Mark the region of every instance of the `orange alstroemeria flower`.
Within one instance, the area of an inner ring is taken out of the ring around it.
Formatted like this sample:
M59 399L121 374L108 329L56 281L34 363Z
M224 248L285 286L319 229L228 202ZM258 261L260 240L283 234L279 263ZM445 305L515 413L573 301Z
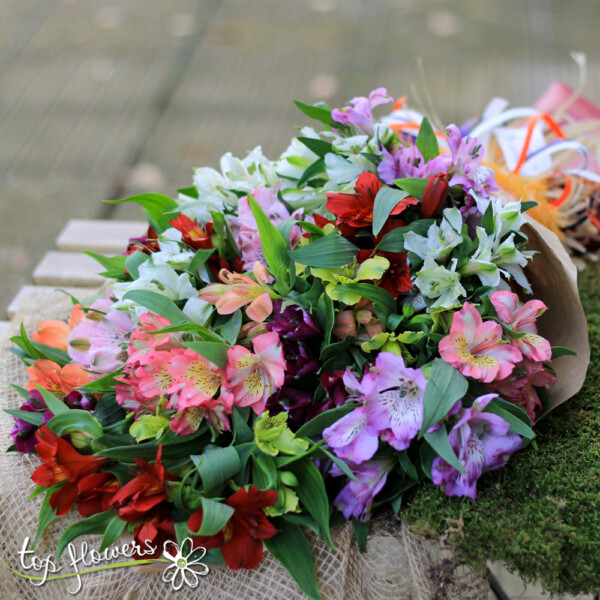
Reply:
M78 304L72 308L71 315L67 323L61 320L43 320L38 324L37 331L32 334L32 338L35 342L63 350L67 350L68 346L68 336L71 331L84 318L84 313L80 304Z
M90 381L89 375L79 363L70 363L62 367L53 361L46 359L37 359L34 364L27 368L27 373L31 380L27 384L27 390L31 391L36 389L36 384L55 394L66 396L76 388L84 385Z
M256 322L262 322L270 315L273 309L272 296L272 291L266 284L273 281L263 264L257 261L254 265L252 270L256 280L251 279L250 277L222 269L219 274L222 284L210 284L200 291L199 297L215 306L219 314L227 315L233 313L242 307L248 305L246 313L249 318Z

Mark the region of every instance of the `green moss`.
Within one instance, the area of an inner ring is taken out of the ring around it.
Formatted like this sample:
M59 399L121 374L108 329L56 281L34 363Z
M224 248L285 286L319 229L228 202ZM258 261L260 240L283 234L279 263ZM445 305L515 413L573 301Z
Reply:
M484 475L478 483L478 497L476 501L446 497L439 487L424 484L415 493L402 515L413 530L429 535L445 535L465 561L472 564L482 560L501 560L528 581L539 580L551 593L597 593L600 589L600 365L595 362L600 356L600 267L589 267L580 276L580 291L588 320L592 359L585 385L579 394L542 419L536 428L538 450L531 447L513 456L507 467Z

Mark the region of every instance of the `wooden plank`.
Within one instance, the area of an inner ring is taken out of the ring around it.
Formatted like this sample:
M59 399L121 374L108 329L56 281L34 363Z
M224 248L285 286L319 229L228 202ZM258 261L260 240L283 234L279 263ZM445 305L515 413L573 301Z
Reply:
M59 300L64 297L64 293L59 290L61 289L77 298L79 300L83 300L91 296L95 292L96 288L90 287L61 287L60 289L55 286L29 285L23 286L12 300L7 309L7 316L12 319L19 310L23 301L35 294L42 292L47 295L49 301Z
M142 236L147 230L148 226L146 222L140 221L122 221L83 219L70 219L56 240L57 248L62 251L71 251L86 250L109 254L118 254L124 251L130 238Z
M77 252L63 252L51 251L46 253L33 272L33 282L39 285L56 286L77 286L89 287L102 284L106 279L96 274L105 270L95 260L84 254Z

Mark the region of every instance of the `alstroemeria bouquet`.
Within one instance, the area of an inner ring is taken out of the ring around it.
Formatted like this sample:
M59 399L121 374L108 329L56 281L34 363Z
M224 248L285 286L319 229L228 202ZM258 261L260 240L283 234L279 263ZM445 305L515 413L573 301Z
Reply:
M530 202L507 201L498 193L493 171L482 164L483 145L454 126L437 133L427 120L397 106L391 117L376 121L372 107L393 101L382 88L339 109L297 103L302 112L322 123L321 131L305 127L277 162L268 161L257 147L244 161L225 155L220 172L203 167L195 172L194 186L181 191L177 200L151 193L127 199L142 205L151 226L146 237L132 240L123 256L98 258L112 282L105 295L86 306L76 305L68 321L43 321L29 339L24 330L14 339L29 375L21 409L9 411L17 420L13 433L16 451L38 453L41 463L31 476L44 500L39 531L54 517L76 509L84 519L65 530L59 551L79 533L104 532L102 548L110 546L126 528L140 546L189 537L233 569L256 567L266 545L310 597L319 597L304 527L312 529L331 544L330 526L351 519L362 545L372 513L384 506L398 512L406 492L428 479L451 496L476 497L477 480L483 473L504 466L511 455L534 437L532 425L544 409L554 379L551 344L537 333L536 320L547 306L532 297L524 269L533 257L522 229Z

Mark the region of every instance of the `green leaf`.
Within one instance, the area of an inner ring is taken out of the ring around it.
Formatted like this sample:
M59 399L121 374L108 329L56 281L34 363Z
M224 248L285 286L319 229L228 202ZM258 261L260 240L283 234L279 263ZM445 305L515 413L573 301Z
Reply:
M455 468L461 473L466 474L466 471L458 459L450 444L445 424L441 424L441 428L432 433L425 433L424 437L427 442L436 453L450 465Z
M306 115L311 118L319 121L325 125L339 129L346 128L346 126L333 120L331 114L331 110L323 107L304 104L304 103L294 100L294 104Z
M322 600L318 587L312 556L308 542L304 534L299 526L289 522L282 518L273 519L274 524L281 532L269 539L265 539L265 545L271 553L288 571L306 595L312 600Z
M400 179L394 180L394 184L401 189L408 193L409 195L418 199L422 199L429 179L421 178L402 178Z
M214 253L215 249L198 249L188 267L188 271L193 273L203 265L204 265L213 253Z
M133 279L139 278L139 266L143 263L147 261L150 257L147 253L137 250L131 254L126 257L125 263L125 267L127 271Z
M4 413L5 412L16 418L18 418L26 422L37 426L41 426L43 421L43 413L31 412L22 410L12 409L4 409Z
M326 542L332 549L336 549L331 538L329 527L329 502L323 479L319 471L310 458L306 458L293 463L288 467L294 474L298 480L299 484L295 489L301 502L309 513L319 525L322 536Z
M78 431L82 431L88 433L93 439L102 435L103 431L102 427L98 421L86 410L74 409L66 410L68 411L58 414L48 421L47 425L58 437L62 437L67 434Z
M323 158L316 159L316 161L306 168L297 183L297 188L302 188L305 184L321 174L325 172L325 162Z
M306 146L310 150L320 157L322 158L327 154L333 152L333 148L331 143L322 140L317 138L303 137L298 137L297 140Z
M576 356L577 353L570 349L565 347L559 346L552 346L552 360L562 356Z
M427 162L439 155L439 149L437 140L431 124L427 118L423 118L418 135L416 139L415 144L423 156L425 162Z
M295 436L299 438L309 438L317 435L321 435L324 429L328 427L356 408L357 404L348 404L338 407L322 412L299 428L296 433Z
M368 535L370 528L371 522L369 521L362 522L353 517L352 522L353 529L357 543L360 554L366 551Z
M214 535L223 529L233 514L235 509L225 504L208 498L202 497L202 521L201 526L198 532L192 532L193 535L198 535L209 536Z
M189 318L182 312L170 298L159 293L147 290L131 290L124 295L123 300L130 300L146 308L150 311L169 320L173 324L180 322L188 322Z
M272 273L276 273L282 267L287 268L289 261L288 253L289 247L289 243L282 236L252 197L248 195L248 200L257 224L260 236L262 246L267 263Z
M521 204L521 208L520 206L521 213L523 213L539 205L536 201L522 201Z
M377 245L376 250L382 251L401 252L405 252L404 243L404 239L407 232L412 231L420 235L425 236L429 228L435 221L432 219L420 219L404 227L397 228L389 232L382 238L381 242Z
M48 488L43 499L38 518L38 526L34 540L32 544L32 549L34 549L40 536L46 528L57 516L56 514L50 505L50 499L53 493L59 490L66 482L61 482Z
M115 543L125 528L128 522L121 520L116 514L108 524L104 532L104 536L98 552L101 553Z
M81 535L88 534L104 534L108 526L115 516L114 510L111 509L76 522L65 529L57 545L56 558L59 559L63 551L72 540Z
M55 416L59 415L61 413L68 412L70 411L69 407L65 405L63 401L58 398L53 394L42 387L38 384L35 386L42 396L47 406Z
M99 264L107 270L100 274L109 278L122 279L126 269L126 263L127 255L118 255L113 257L109 257L90 251L84 251L83 254L85 254L96 260Z
M207 447L202 455L193 455L190 457L196 465L202 481L204 493L208 493L228 480L234 477L241 470L241 461L238 453L233 446L221 447Z
M128 198L117 200L107 200L106 203L116 204L128 202L134 202L142 206L145 215L155 232L159 234L170 227L169 218L166 213L170 212L177 209L178 205L176 201L169 197L159 194L151 193L133 196Z
M199 199L199 194L198 190L195 185L190 187L177 189L177 193L196 199Z
M495 229L494 216L492 203L490 202L483 216L482 221L482 226L488 236L493 236Z
M400 201L408 196L408 192L385 186L380 189L375 198L373 212L373 235L377 236L385 224L390 215Z
M449 411L459 399L463 398L468 388L468 382L460 372L444 361L436 358L433 362L428 379L423 402L424 406L424 415L420 433L422 434L446 416Z
M503 418L510 426L510 432L515 433L527 439L533 439L537 436L531 427L531 420L524 409L500 398L496 398L487 405L484 412L489 412L497 415Z
M227 360L227 352L230 346L226 344L213 342L191 342L187 343L184 343L184 346L193 350L210 361L221 368L225 368Z
M322 268L337 268L352 263L359 249L345 238L339 235L333 233L315 240L304 246L298 248L290 252L290 255L294 261L307 266Z
M385 323L389 315L395 313L397 309L396 302L391 294L383 288L366 283L351 283L336 287L336 291L346 291L355 293L373 302L376 313L380 320Z
M253 432L242 415L240 407L234 406L232 418L235 435L235 441L239 444L245 443L253 441L254 437Z

